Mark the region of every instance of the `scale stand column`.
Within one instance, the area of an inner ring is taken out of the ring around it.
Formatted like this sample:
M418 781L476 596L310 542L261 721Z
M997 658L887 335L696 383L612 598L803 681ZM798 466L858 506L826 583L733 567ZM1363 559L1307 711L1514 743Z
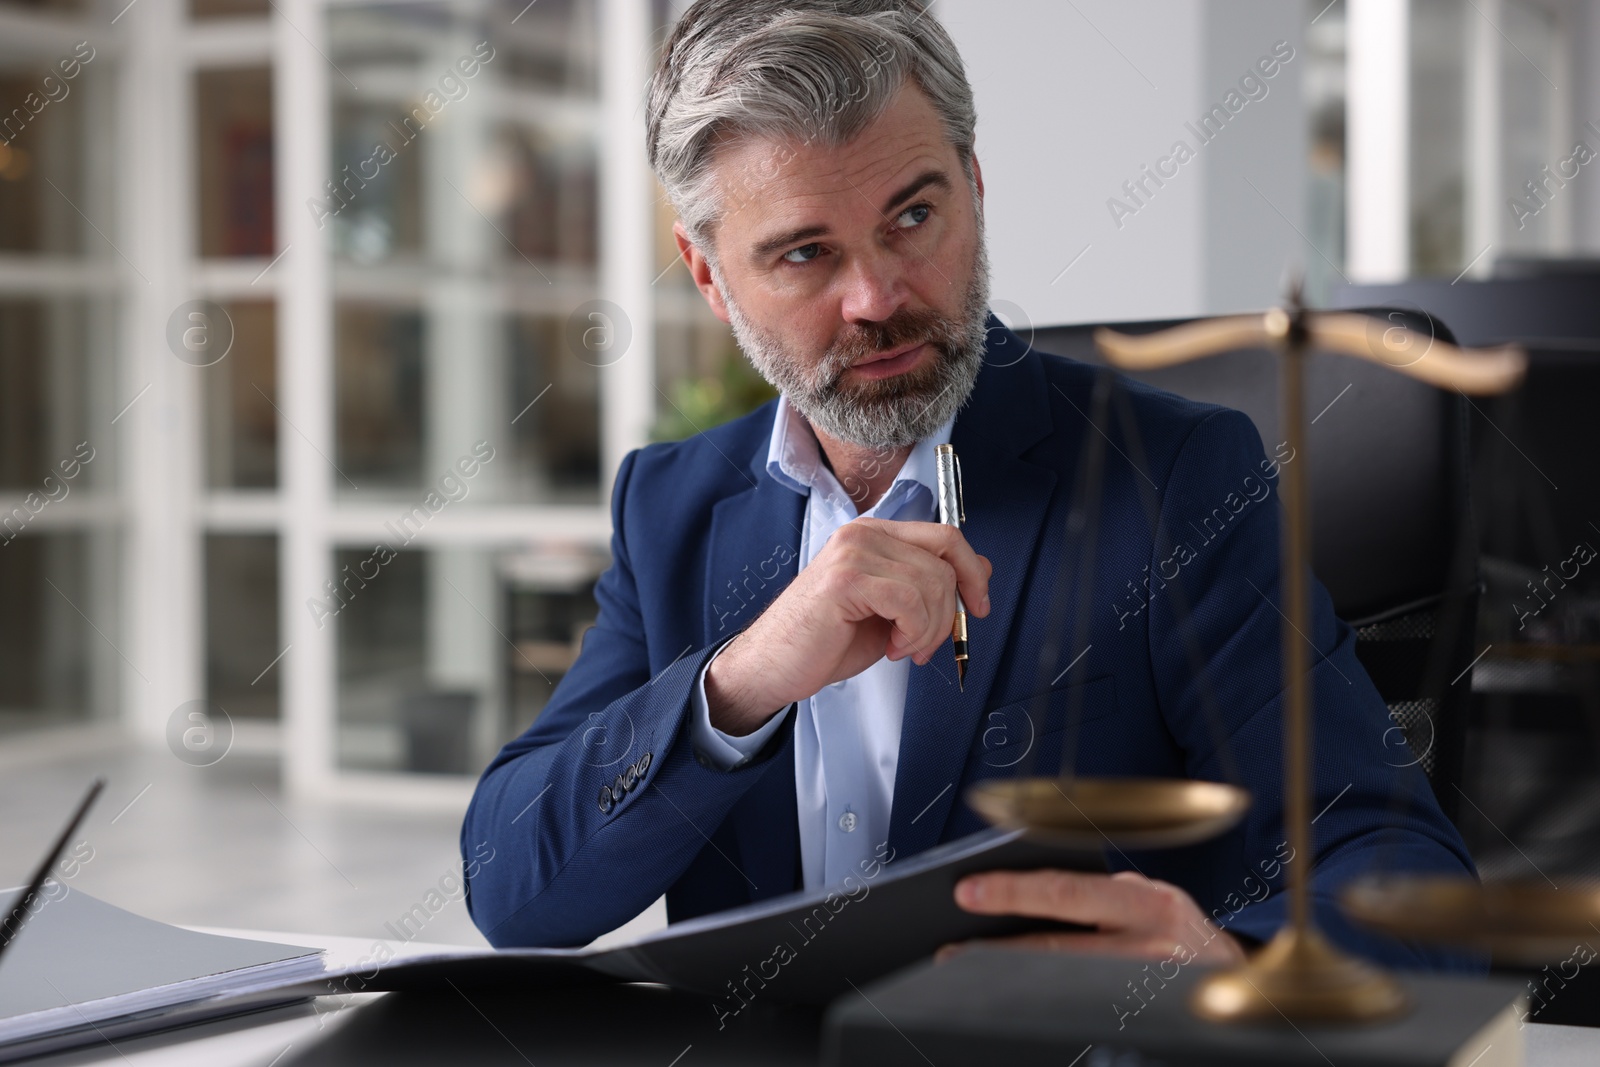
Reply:
M1390 975L1338 950L1315 928L1310 900L1314 851L1310 811L1312 790L1308 583L1310 552L1309 492L1305 438L1304 375L1308 340L1301 307L1296 299L1288 312L1275 308L1265 315L1265 330L1274 340L1280 356L1281 417L1292 459L1281 487L1286 518L1282 581L1288 626L1283 627L1283 660L1287 676L1285 738L1286 830L1294 854L1288 866L1290 922L1245 965L1209 975L1197 985L1190 1005L1198 1015L1217 1022L1278 1020L1359 1021L1387 1018L1406 1009L1409 1000L1401 987Z

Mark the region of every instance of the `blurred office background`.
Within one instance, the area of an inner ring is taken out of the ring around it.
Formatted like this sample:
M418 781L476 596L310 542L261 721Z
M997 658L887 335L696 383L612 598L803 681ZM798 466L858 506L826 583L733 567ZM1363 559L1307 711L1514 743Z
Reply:
M458 821L480 767L540 713L596 613L591 584L607 563L609 479L627 450L724 422L769 396L675 261L670 210L644 163L642 89L679 0L0 0L0 848L0 879L20 880L94 769L112 769L80 884L120 904L172 921L382 934L456 859ZM1600 162L1544 182L1581 144L1600 151L1600 3L1595 0L1076 0L938 0L976 86L996 312L1014 327L1205 314L1266 307L1298 267L1315 302L1348 283L1490 278L1504 262L1600 256ZM1159 185L1144 174L1270 55L1278 62L1221 131ZM432 941L477 938L458 903L421 935Z

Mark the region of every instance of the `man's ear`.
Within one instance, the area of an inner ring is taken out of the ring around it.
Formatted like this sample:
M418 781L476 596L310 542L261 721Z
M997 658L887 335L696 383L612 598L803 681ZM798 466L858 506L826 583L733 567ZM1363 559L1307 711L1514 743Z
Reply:
M725 323L730 323L730 318L726 306L712 276L708 260L691 241L681 220L675 220L673 226L675 241L695 284L717 318Z
M984 193L984 183L978 158L975 150L972 156L972 165L979 201L980 209L983 203Z

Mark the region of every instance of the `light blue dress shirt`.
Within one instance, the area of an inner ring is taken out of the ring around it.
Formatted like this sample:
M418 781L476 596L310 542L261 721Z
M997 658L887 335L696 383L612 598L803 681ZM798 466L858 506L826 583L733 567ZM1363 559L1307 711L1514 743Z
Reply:
M733 737L711 726L702 672L691 700L691 740L699 756L723 771L742 765L758 752L791 712L795 715L795 777L804 886L808 889L837 883L873 857L875 849L887 840L906 692L912 660L882 658L857 676L835 683L777 715L752 734ZM798 564L803 570L837 529L858 516L855 504L824 462L816 436L802 415L779 397L767 458L768 475L806 499ZM861 517L917 521L936 520L936 445L949 442L955 416L913 448L885 495Z

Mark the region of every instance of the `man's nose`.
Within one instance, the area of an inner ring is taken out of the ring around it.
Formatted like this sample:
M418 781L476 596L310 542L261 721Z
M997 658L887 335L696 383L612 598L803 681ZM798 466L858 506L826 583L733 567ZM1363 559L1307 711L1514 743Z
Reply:
M854 323L886 321L907 302L908 291L901 264L896 256L881 248L852 255L843 279L844 287L841 310L844 320Z

